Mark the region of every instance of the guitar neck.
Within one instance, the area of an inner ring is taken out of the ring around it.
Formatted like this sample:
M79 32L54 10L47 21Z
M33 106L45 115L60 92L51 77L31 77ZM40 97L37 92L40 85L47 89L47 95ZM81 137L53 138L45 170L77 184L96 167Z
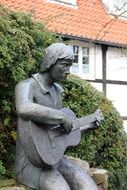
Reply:
M96 127L96 125L97 127L96 122L100 123L99 122L104 119L103 116L103 115L100 109L97 109L93 114L85 116L80 118L76 118L76 116L74 120L72 118L73 123L72 121L72 127L73 125L72 131L78 129L82 130L81 131L89 129L92 129ZM71 118L71 115L75 115L74 114L71 110L65 109L64 108L64 112L69 115L70 115ZM53 129L61 127L60 125L56 126L53 125L49 128L52 129Z
M97 120L96 115L94 112L93 114L79 118L75 119L73 122L73 130L77 130L75 129L80 128L81 131L91 128L94 128L95 127L95 123Z
M93 129L97 127L94 126L96 126L95 122L92 122L86 125L81 127L80 126L80 131L83 132L89 129Z

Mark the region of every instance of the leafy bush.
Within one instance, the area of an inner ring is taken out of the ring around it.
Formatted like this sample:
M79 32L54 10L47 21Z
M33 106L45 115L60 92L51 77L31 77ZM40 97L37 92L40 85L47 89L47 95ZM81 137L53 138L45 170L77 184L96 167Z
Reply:
M127 170L126 165L124 169L120 169L114 170L111 169L109 172L110 180L109 178L110 182L109 185L109 189L114 190L126 190L127 186Z
M97 108L101 109L104 115L104 120L99 128L93 131L89 131L83 135L80 143L77 147L70 148L67 153L72 156L80 158L89 162L91 167L95 167L104 168L110 171L110 176L115 176L114 179L111 177L111 181L114 186L109 187L113 190L120 190L120 185L126 187L125 182L119 184L119 189L117 189L118 183L115 187L115 183L116 175L118 179L119 172L121 171L124 177L120 176L123 180L126 172L127 175L127 154L126 143L125 145L127 139L123 127L122 120L119 114L110 101L101 93L92 87L89 83L78 78L73 76L68 81L64 82L64 87L65 91L64 96L64 106L68 107L74 111L78 117L85 115L90 114L96 110Z
M14 89L17 82L26 78L32 74L30 73L35 73L43 58L44 49L53 42L57 39L52 34L48 32L42 24L43 23L35 22L31 19L31 16L23 13L19 13L13 12L5 8L0 7L0 153L0 160L2 160L4 165L8 168L13 161L14 163L14 151L16 135L15 130L16 122L15 118L14 97Z
M0 180L2 178L6 171L5 167L3 165L2 161L0 161Z

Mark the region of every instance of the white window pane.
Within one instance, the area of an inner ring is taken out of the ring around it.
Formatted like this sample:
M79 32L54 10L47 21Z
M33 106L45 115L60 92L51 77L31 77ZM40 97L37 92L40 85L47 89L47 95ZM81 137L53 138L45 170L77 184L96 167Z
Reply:
M79 73L79 68L78 64L73 64L71 67L71 73L75 73L73 74Z
M89 57L83 57L82 60L82 64L85 65L89 65Z
M85 47L83 47L82 50L83 57L84 55L87 56L89 55L89 48Z
M89 65L87 64L82 66L82 71L84 74L88 74L89 72Z
M117 12L120 13L120 12L122 13L124 12L121 12L125 10L125 12L127 7L126 6L127 0L113 0L113 11L116 11L117 14Z
M80 56L76 55L74 57L74 61L73 62L78 64L78 57Z
M89 48L85 47L83 47L82 50L82 73L85 74L89 74Z
M78 54L79 52L79 47L77 46L73 46L73 50L74 54Z
M118 15L118 16L127 17L127 10L126 12L127 8L127 0L102 0L105 5L111 14L112 13Z
M93 83L95 82L91 83L93 82L89 83L94 87L101 92L102 92L102 84L100 83Z
M72 48L75 56L75 60L74 58L73 64L70 70L72 74L75 74L79 76L84 79L93 79L95 76L95 70L94 63L95 65L94 61L95 61L94 57L95 53L94 50L94 46L89 46L91 47L87 46L90 45L85 43L80 43L74 44L74 42L72 41L70 41L70 45Z
M77 46L73 46L74 57L74 61L73 62L78 64L79 60L79 47Z

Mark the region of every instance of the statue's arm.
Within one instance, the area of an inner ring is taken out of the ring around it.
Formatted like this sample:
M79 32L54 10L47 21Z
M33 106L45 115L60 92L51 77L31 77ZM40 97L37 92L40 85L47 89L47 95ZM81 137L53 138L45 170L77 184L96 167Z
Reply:
M35 121L41 123L52 124L56 125L64 123L65 118L65 114L60 110L52 109L52 108L40 105L33 102L33 90L31 86L30 82L21 82L16 86L15 93L15 101L16 109L18 116L19 116L27 120L30 120Z

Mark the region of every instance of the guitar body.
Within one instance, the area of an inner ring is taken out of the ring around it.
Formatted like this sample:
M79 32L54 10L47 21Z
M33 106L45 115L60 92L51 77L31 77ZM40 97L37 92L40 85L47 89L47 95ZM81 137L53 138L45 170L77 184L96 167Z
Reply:
M53 129L47 126L49 125L42 124L42 126L31 121L27 121L20 118L19 121L19 133L22 144L24 148L24 150L28 158L34 166L41 168L44 164L50 165L54 165L58 163L63 157L65 151L67 147L71 146L75 146L79 144L81 136L80 128L73 130L68 134L66 134L62 131L60 127ZM74 120L76 117L74 113L71 110L67 109L63 109L63 110L66 114L70 116L70 118Z

